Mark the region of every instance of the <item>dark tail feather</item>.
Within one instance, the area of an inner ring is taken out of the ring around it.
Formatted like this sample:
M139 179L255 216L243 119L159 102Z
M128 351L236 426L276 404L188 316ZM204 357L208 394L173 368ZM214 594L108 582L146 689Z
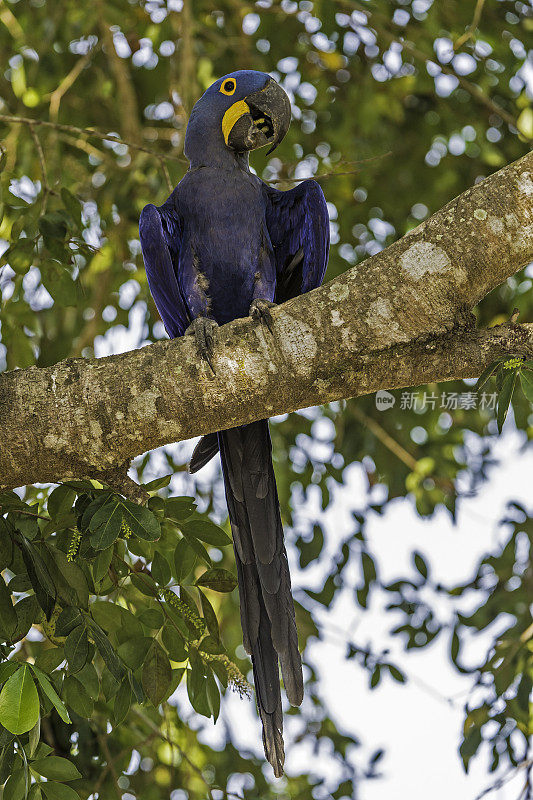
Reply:
M289 572L271 454L271 445L267 420L218 433L229 514L232 528L237 566L244 645L252 660L258 707L263 726L263 740L266 757L272 765L276 776L283 774L283 726L278 661L279 657L286 693L291 704L300 705L303 697L303 682Z
M195 447L188 465L188 470L190 474L195 473L209 462L217 453L219 449L217 432L203 436Z

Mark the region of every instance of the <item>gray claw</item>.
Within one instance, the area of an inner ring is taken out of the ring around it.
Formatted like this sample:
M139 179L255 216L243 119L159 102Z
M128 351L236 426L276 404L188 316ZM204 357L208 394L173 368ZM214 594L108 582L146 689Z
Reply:
M263 322L272 334L274 334L272 317L270 309L276 306L276 303L261 299L253 300L249 310L249 314L254 320Z
M214 375L215 371L211 358L214 338L213 333L218 326L215 321L206 317L197 317L187 328L184 335L193 335L199 352L201 356L208 364Z

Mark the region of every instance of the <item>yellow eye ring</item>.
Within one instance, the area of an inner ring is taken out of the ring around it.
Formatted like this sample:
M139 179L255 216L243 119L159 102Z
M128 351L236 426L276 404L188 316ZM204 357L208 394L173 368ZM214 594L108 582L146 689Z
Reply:
M219 90L222 93L228 96L234 95L236 88L236 81L233 77L228 79L224 80Z

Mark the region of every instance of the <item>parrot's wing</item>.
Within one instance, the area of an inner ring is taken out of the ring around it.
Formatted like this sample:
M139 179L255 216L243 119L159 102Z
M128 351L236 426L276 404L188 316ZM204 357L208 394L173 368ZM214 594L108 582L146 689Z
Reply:
M325 197L319 184L313 180L306 180L291 190L287 191L280 191L265 185L266 195L266 222L275 256L277 273L276 303L280 303L319 286L323 279L327 264L330 237L329 232L329 217Z
M150 291L168 334L172 338L183 335L191 321L185 301L179 287L177 268L181 243L182 228L181 221L174 211L164 206L158 208L152 203L143 208L140 218L139 228L141 244Z

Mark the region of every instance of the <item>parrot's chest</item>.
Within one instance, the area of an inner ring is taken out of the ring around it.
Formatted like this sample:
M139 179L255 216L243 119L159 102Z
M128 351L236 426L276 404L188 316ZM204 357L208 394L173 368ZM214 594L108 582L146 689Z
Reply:
M249 262L260 246L265 215L263 198L259 187L250 181L234 177L230 174L217 180L205 180L199 183L189 206L186 221L186 229L192 246L203 270L210 271L223 263L225 267L238 269L242 266L241 262Z
M235 175L218 170L199 170L196 179L187 183L182 213L184 221L184 252L187 263L182 264L185 268L200 272L210 282L242 280L245 284L248 277L261 267L266 231L264 200L259 183L251 176Z
M180 212L184 222L184 237L180 270L182 285L185 295L202 292L214 317L220 321L247 314L259 276L270 269L271 261L269 239L266 229L264 199L259 181L252 177L206 169L197 171L195 179L187 181L180 204Z

